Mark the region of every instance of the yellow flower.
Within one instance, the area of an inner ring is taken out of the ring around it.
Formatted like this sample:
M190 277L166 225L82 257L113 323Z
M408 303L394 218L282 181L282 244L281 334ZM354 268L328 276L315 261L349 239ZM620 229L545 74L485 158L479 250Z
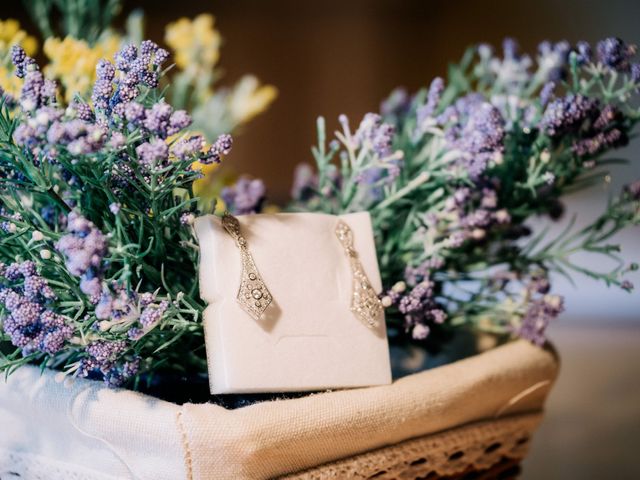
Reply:
M50 61L44 70L47 77L57 79L64 88L65 98L67 102L71 101L77 93L84 97L88 96L95 78L95 67L99 60L104 58L112 61L121 43L120 37L114 34L106 35L92 47L86 42L69 36L62 40L58 38L49 38L45 41L43 49Z
M206 198L214 197L216 192L215 191L217 186L213 174L218 168L220 164L214 163L206 165L199 162L194 162L191 167L197 171L202 171L203 177L194 181L193 184L193 191L195 196Z
M34 37L27 35L27 33L20 28L20 23L14 19L9 19L5 20L0 20L0 51L3 55L10 50L13 45L20 44L25 51L27 55L32 56L37 52L37 42Z
M229 110L234 122L238 124L243 124L247 122L257 115L263 112L277 96L277 90L274 86L268 85L264 85L260 86L258 79L254 76L250 75L245 75L235 86L229 96Z
M21 30L19 21L12 19L0 20L0 87L6 92L15 97L19 95L23 81L14 75L11 63L11 49L13 45L21 45L27 54L32 57L37 51L37 42L35 38L28 35L25 31Z
M19 78L14 75L13 68L9 68L0 65L0 87L6 92L11 95L15 98L19 96L22 87L23 81Z
M192 71L195 75L199 72L210 73L218 60L221 41L220 33L214 28L214 17L209 14L201 14L194 19L182 18L168 25L165 30L165 40L167 44L174 52L174 58L177 68Z

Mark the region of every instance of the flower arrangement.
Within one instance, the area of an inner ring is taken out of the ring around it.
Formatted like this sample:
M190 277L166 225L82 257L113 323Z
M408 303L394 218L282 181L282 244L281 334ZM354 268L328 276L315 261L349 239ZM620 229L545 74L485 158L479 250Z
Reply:
M381 114L367 114L355 130L343 116L340 130L327 145L324 120L318 119L319 142L313 151L318 171L303 165L297 170L290 209L339 213L366 210L372 215L385 291L382 295L393 340L410 340L431 347L440 345L443 335L465 326L506 335L519 335L541 345L547 323L562 311L562 298L550 293L549 273L581 272L630 291L632 287L623 275L638 266L624 264L608 241L617 231L640 222L640 182L630 183L595 222L574 233L570 226L559 238L548 239L545 232L532 236L525 223L534 215L560 216L562 195L597 182L608 162L605 153L626 143L640 114L628 101L640 86L640 67L631 61L636 48L614 38L599 42L594 56L588 44L541 44L537 61L519 54L513 40L506 41L502 58L484 44L467 52L448 80L435 79L428 89L411 96L399 89L383 104ZM201 318L204 305L197 294L198 249L190 226L196 215L214 211L213 202L203 201L196 188L203 169L220 162L232 148L231 136L222 133L210 145L202 134L189 131L193 116L171 102L191 106L201 94L186 49L176 80L192 86L183 90L163 87L169 52L150 41L122 46L111 60L97 62L90 96L78 94L68 103L24 49L14 45L10 57L22 85L19 95L3 94L0 112L0 230L0 370L8 373L28 362L59 369L69 374L103 380L109 385L139 388L159 374L207 374ZM260 211L266 191L261 181L243 178L220 193L223 201L235 214ZM205 30L206 35L167 37L167 43L178 51L205 44L212 48L219 42L206 18L195 26L179 21L168 32ZM581 250L602 254L619 262L612 272L594 272L573 262L570 256ZM257 113L263 100L253 100L244 112ZM256 85L252 82L238 98L252 98ZM206 56L212 67L218 56Z
M588 43L540 43L536 60L520 53L514 40L506 39L501 57L485 44L468 50L459 64L452 67L448 81L436 77L428 88L410 96L405 90L396 90L382 105L380 113L368 113L354 130L345 116L340 116L341 129L327 145L324 120L318 119L318 145L313 149L317 171L306 165L299 166L294 180L292 209L340 213L368 210L372 215L381 272L387 291L382 295L393 340L409 340L435 348L442 344L444 336L465 326L502 335L517 335L540 345L545 342L545 327L563 310L563 297L551 293L550 273L568 276L579 272L630 292L633 286L623 275L639 266L626 264L618 255L619 247L609 241L620 230L640 223L640 180L629 184L619 196L612 199L594 222L576 231L571 222L560 236L550 239L545 231L533 235L526 222L534 216L561 217L563 195L589 186L605 178L604 167L619 160L605 158L608 152L627 143L640 116L631 99L640 90L640 64L632 62L637 48L613 37L597 43L594 53ZM581 250L608 257L616 263L610 272L598 272L574 262L572 256Z

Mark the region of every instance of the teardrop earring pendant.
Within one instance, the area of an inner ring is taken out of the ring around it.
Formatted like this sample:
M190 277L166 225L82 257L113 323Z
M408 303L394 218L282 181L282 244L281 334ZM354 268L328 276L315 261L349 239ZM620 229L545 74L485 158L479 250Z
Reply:
M237 218L226 212L222 218L222 225L225 229L234 239L240 251L242 266L240 284L237 296L237 301L242 308L256 321L260 320L266 310L273 301L272 297L256 266L254 259L249 251L247 242L240 229L240 224Z
M337 237L344 249L349 260L352 274L352 285L351 304L350 309L360 321L370 328L374 328L378 326L383 307L382 303L367 276L363 266L354 247L353 233L350 227L343 221L338 221L335 232Z

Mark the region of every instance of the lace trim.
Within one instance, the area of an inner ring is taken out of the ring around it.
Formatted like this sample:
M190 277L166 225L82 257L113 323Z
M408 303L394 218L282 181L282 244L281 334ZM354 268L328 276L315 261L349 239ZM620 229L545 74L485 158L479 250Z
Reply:
M440 477L487 470L494 467L501 472L509 468L517 468L517 463L527 454L530 438L542 419L542 412L480 422L407 441L328 464L285 477L290 480L316 480L334 478L348 478L381 480L392 479L435 479Z
M0 480L116 480L122 477L117 477L105 474L73 464L64 463L47 457L21 452L10 451L0 448Z

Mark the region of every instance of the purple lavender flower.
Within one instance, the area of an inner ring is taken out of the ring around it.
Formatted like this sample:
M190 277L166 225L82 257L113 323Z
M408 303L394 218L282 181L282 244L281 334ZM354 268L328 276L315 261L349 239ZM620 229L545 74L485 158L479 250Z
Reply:
M142 312L139 319L140 323L145 329L149 329L155 325L161 320L169 305L167 301L163 301L156 305L150 305L145 308Z
M145 334L144 330L140 328L137 327L133 327L127 331L127 335L130 340L135 341L136 341L142 338Z
M168 135L173 135L188 127L192 121L191 116L184 110L177 110L171 114L169 121Z
M265 199L266 189L262 180L256 179L252 180L246 177L242 177L231 187L227 187L222 190L221 197L225 203L228 210L234 214L245 214L258 213L261 209L263 203Z
M104 59L101 59L96 66L96 75L98 79L101 79L111 81L114 79L116 70L114 66L108 61Z
M84 274L81 278L80 286L80 290L86 295L93 299L98 298L102 291L102 282L100 278L93 276Z
M113 308L113 299L111 295L108 291L104 291L100 296L98 301L96 304L94 312L97 319L101 320L105 320L111 317L112 312Z
M126 120L137 126L141 124L145 118L145 109L140 103L136 102L129 102L124 105L124 113Z
M495 155L503 150L503 142L505 134L505 123L499 110L490 103L473 101L455 107L463 114L467 114L466 120L461 128L454 125L447 133L454 146L464 152L463 164L472 180L478 180L484 172L489 162Z
M222 155L227 155L231 151L233 143L231 135L225 134L221 134L217 139L210 147L205 154L201 154L198 160L203 164L220 163Z
M116 68L126 73L131 67L132 62L136 59L138 54L138 50L136 46L130 44L122 48L115 56Z
M126 143L126 139L124 135L121 133L116 131L112 131L111 136L108 142L107 143L109 147L117 150L122 148Z
M189 160L201 154L205 144L205 139L200 135L195 135L189 137L180 139L171 146L171 153L177 158L181 160Z
M18 45L13 45L11 52L11 56L12 62L15 68L15 75L19 78L24 78L28 72L38 70L38 66L33 58L27 56L23 48Z
M11 50L11 59L13 64L15 68L15 75L20 78L24 78L25 74L25 65L24 65L26 58L28 58L23 48L18 45L14 45Z
M616 107L612 105L605 105L600 111L598 116L595 120L593 124L593 129L601 131L621 123L624 119L623 113Z
M470 112L469 119L462 133L463 143L467 151L475 153L498 151L502 149L502 142L505 134L504 129L504 121L499 111L489 103L483 103Z
M554 100L547 106L540 124L540 128L550 136L554 137L565 133L577 131L587 119L592 119L597 113L597 101L580 94L570 94L564 97Z
M2 323L4 332L8 335L13 345L22 349L24 355L39 353L54 354L61 350L65 342L73 335L73 328L68 325L65 318L45 308L45 302L55 298L55 294L44 279L36 274L34 262L15 263L5 268L2 274L9 282L16 282L14 289L5 287L0 290L0 302L8 312ZM23 278L22 286L19 283L19 278Z
M391 125L383 122L380 115L373 113L367 113L362 120L358 129L355 134L355 138L361 145L367 143L379 157L389 156L392 152L392 144L395 133L395 128Z
M592 61L592 51L591 46L588 42L582 41L577 42L575 50L577 59L578 65L583 65Z
M355 181L366 188L363 189L364 196L368 197L368 201L376 202L382 200L384 195L383 184L392 181L393 177L385 175L386 169L379 167L369 167L360 172Z
M404 278L407 285L414 286L426 280L428 280L433 270L436 270L442 268L444 264L444 260L439 257L432 257L416 267L406 266L405 271Z
M88 345L85 350L88 356L81 360L80 366L77 371L77 375L81 377L102 378L107 386L111 388L120 387L129 379L137 374L140 369L141 361L138 356L134 356L128 360L125 357L127 348L127 344L121 340L115 341L97 340Z
M148 56L153 54L158 49L158 45L154 42L150 40L145 40L141 43L140 48L140 52L141 56Z
M140 159L140 164L149 169L155 168L156 169L162 168L168 162L169 156L169 148L165 141L160 139L155 139L140 145L135 149Z
M637 48L635 45L627 44L621 39L615 37L611 37L598 42L596 47L598 59L604 65L612 69L625 72L629 70L631 58L636 54Z
M104 367L110 367L117 357L126 350L126 343L123 341L109 341L100 340L93 342L86 347L86 352L100 364Z
M136 375L139 371L141 362L139 357L135 357L133 360L125 362L122 366L115 366L103 374L103 379L107 387L112 388L117 388L123 386L128 379Z
M426 338L430 331L429 325L438 324L443 323L446 319L446 315L436 302L434 296L434 283L427 278L425 278L411 289L407 294L401 294L391 291L391 297L398 306L398 310L404 315L405 327L412 332L413 339L422 340Z
M56 248L66 257L65 266L72 275L81 277L81 290L91 298L92 302L97 302L101 289L101 276L103 259L108 250L107 238L94 224L75 212L70 212L67 218L67 234L60 238L56 244Z
M26 275L23 273L24 277L23 290L26 298L31 301L48 300L56 298L55 292L53 291L44 278L35 274Z
M139 295L139 302L140 306L144 307L148 306L154 302L155 300L155 294L150 292L145 292Z
M168 136L169 124L170 118L173 111L172 107L163 101L154 104L150 109L146 110L146 117L143 123L145 128L154 134L163 139Z
M73 336L73 328L65 322L65 317L54 313L49 310L45 310L40 316L40 321L43 327L43 337L37 349L49 354L54 354L62 350L65 343Z
M523 317L520 324L514 329L514 333L521 337L526 339L537 345L542 346L546 342L545 331L550 322L556 318L564 309L562 297L553 295L545 295L544 297L535 299L531 301L526 312Z
M111 97L113 93L113 85L111 80L103 79L98 79L95 83L93 88L92 99L95 109L106 110L110 107L110 103Z
M444 88L444 80L437 76L431 83L429 89L426 103L417 109L417 120L419 126L428 118L433 116L440 101Z
M82 101L75 101L71 104L71 108L75 111L78 118L86 122L94 122L95 118L94 114L90 106L86 103Z
M541 90L539 95L541 106L544 107L548 104L553 94L553 92L556 86L555 82L547 82Z
M508 38L503 41L503 52L504 54L502 59L493 57L492 51L490 47L486 45L482 45L478 47L478 52L480 56L482 69L487 73L492 73L491 80L506 87L509 92L517 92L530 80L531 76L529 70L532 65L532 61L530 57L526 55L520 55L518 51L518 44L512 39Z
M615 148L626 145L628 142L628 137L624 132L616 128L614 128L605 132L597 132L594 136L577 141L572 146L572 150L579 156L592 156L606 149Z
M31 70L26 73L20 97L20 104L24 112L34 112L39 107L45 104L45 97L43 97L42 92L45 82L44 77L39 70Z
M233 144L233 140L230 134L221 134L214 143L213 147L215 151L222 155L228 155L232 148Z

